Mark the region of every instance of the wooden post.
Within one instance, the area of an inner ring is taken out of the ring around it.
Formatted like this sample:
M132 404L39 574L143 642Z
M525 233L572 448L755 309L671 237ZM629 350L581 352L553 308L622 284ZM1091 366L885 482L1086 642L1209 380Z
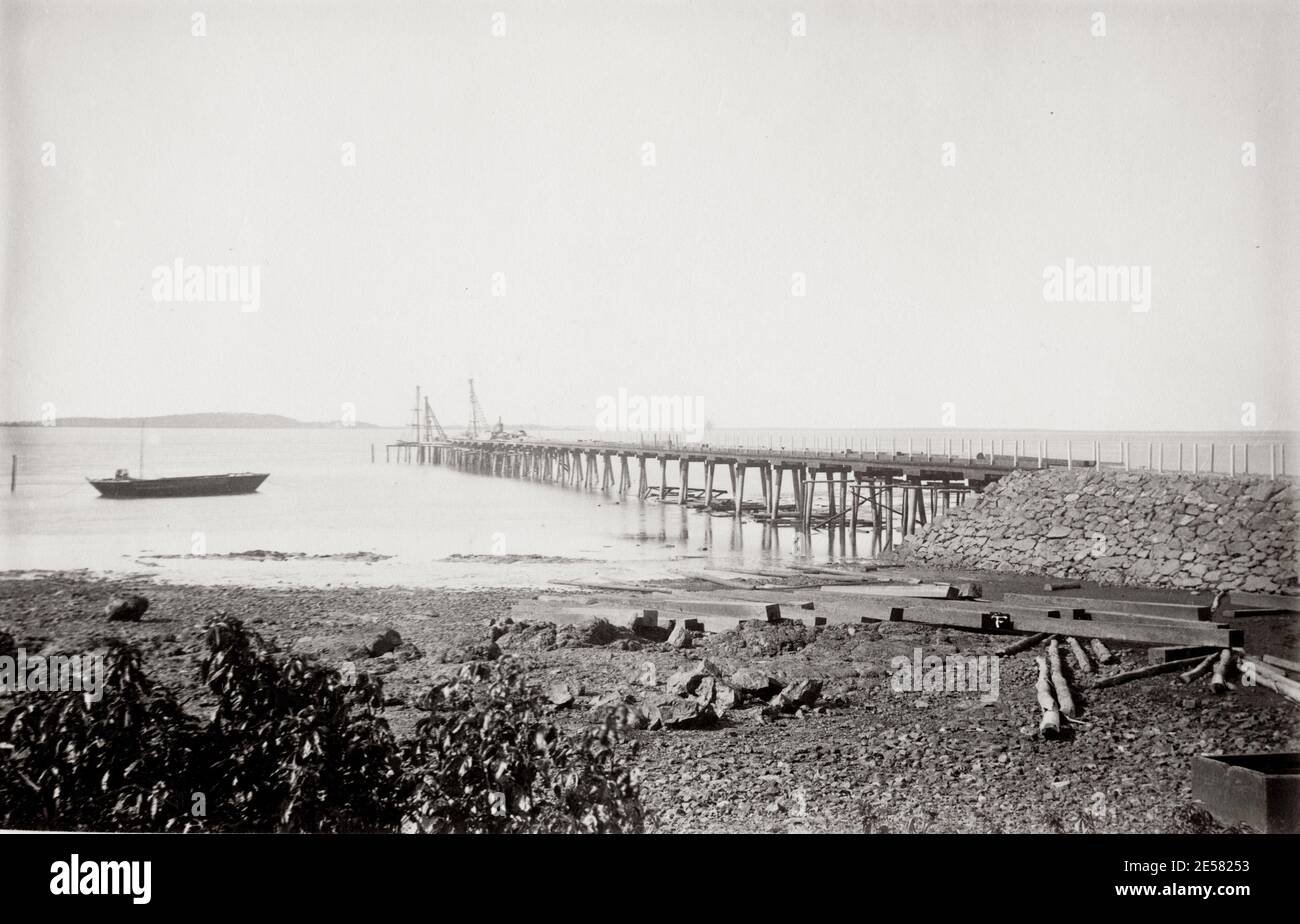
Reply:
M1039 441L1038 458L1038 467L1043 469L1044 465L1045 445L1045 441L1041 440Z
M15 489L16 483L17 454L12 455L11 468L11 494Z
M1214 473L1215 469L1215 445L1212 441L1209 448L1210 450L1209 469L1210 473Z
M712 509L713 505L713 487L715 463L711 460L705 462L705 510L708 511Z
M768 480L770 487L770 497L765 497L770 514L774 518L778 515L782 489L783 469L780 465L773 465L769 471Z
M1157 471L1163 474L1163 449L1164 445L1162 441L1158 447L1158 464Z
M1072 441L1067 439L1066 443L1067 455L1067 468L1072 468Z
M1236 475L1236 461L1235 442L1230 445L1230 475Z
M746 465L740 462L735 480L735 514L738 519L741 515L745 483Z
M1127 472L1130 468L1131 444L1126 440L1122 445L1124 467Z
M1199 442L1194 442L1193 447L1193 473L1199 473L1200 470L1199 465Z

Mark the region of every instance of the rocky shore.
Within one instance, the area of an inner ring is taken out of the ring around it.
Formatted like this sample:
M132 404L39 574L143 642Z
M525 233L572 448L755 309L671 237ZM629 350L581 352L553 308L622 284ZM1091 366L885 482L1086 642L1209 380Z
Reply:
M652 831L1168 831L1217 830L1191 800L1189 764L1196 753L1300 748L1293 705L1264 689L1241 689L1222 697L1165 676L1085 695L1085 715L1065 741L1038 739L1033 654L1000 658L1000 692L994 700L972 693L896 689L890 678L897 658L991 655L1006 639L901 623L813 628L794 624L765 625L694 637L687 648L662 639L507 622L517 591L452 592L426 589L258 589L188 586L49 575L0 579L0 628L29 652L96 651L118 637L141 647L152 676L172 687L187 710L201 715L213 702L196 675L203 620L220 612L240 618L281 649L383 677L388 717L397 735L408 734L419 715L414 702L435 680L453 677L465 660L515 657L535 684L551 692L557 723L576 728L617 707L659 716L631 733ZM108 622L105 604L128 593L146 594L151 604L139 622ZM704 721L677 722L680 701L699 720L704 688L712 699ZM1121 648L1119 669L1145 664L1145 650Z
M1231 589L1276 593L1297 587L1297 494L1293 479L1057 468L1038 472L1018 472L995 483L966 506L956 509L918 533L906 549L909 560L933 566L955 566L1000 572L1041 573L1091 580L1106 584L1210 590Z

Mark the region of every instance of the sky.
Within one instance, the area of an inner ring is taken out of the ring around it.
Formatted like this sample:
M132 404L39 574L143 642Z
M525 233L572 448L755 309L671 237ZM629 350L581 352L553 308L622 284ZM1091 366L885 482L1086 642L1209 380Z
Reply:
M1249 404L1258 429L1299 429L1300 59L1300 6L1292 2L1005 3L663 2L115 2L3 1L0 8L0 182L5 221L0 260L0 419L37 419L48 406L64 417L240 411L334 420L346 404L365 422L403 423L420 384L444 422L465 420L470 376L490 420L588 425L602 397L619 393L693 397L714 427L1166 429L1237 429ZM170 300L156 282L181 266L239 266L261 284L255 311L223 299ZM1045 298L1045 275L1070 267L1115 267L1151 281L1147 301Z

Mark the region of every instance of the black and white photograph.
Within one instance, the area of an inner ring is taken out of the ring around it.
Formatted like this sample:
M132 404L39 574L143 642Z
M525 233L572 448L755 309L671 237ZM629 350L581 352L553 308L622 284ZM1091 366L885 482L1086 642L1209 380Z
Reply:
M1174 836L1195 847L1124 849L1070 885L1122 905L1128 895L1197 898L1231 914L1259 883L1247 855L1300 832L1300 52L1300 6L1292 0L256 0L0 0L0 451L10 482L0 496L0 827L7 847L42 860L20 891L145 906L177 879L138 852L336 849L365 833L395 855L418 856L422 834L578 834L855 835L860 862L935 834L932 863L1015 848L1024 869L1071 844L1131 844L1123 835ZM635 862L668 865L671 844ZM553 851L525 837L511 851Z

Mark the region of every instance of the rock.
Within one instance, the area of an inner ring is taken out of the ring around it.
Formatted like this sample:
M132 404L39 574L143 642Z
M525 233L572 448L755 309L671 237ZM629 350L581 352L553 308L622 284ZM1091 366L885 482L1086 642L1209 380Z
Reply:
M733 710L740 699L736 690L724 683L719 681L716 685L711 705L716 715L720 717Z
M444 663L465 663L477 661L489 661L498 659L500 655L500 649L496 642L488 642L472 644L463 648L452 648L444 651L440 660Z
M689 728L706 727L716 722L716 716L711 707L703 705L695 699L673 699L658 705L658 710L663 728Z
M565 682L559 682L550 686L547 695L550 702L555 705L561 707L571 705L581 693L581 687Z
M761 670L750 668L741 668L731 676L729 682L732 687L739 692L766 699L782 689L782 684L777 680Z
M695 698L702 704L707 706L713 704L717 689L717 682L716 678L706 675L700 679L694 692Z
M684 620L679 620L669 635L668 642L674 649L684 649L692 647L693 643L690 633L686 628Z
M721 673L715 664L707 659L703 659L686 670L677 672L670 676L666 683L666 689L669 694L677 696L687 696L694 693L700 682L705 677L720 677Z
M395 650L402 644L401 636L395 629L387 628L366 647L372 657L378 657Z
M113 598L106 606L104 611L108 621L127 621L138 622L149 607L149 600L142 595L129 595L119 598Z
M790 712L797 710L800 706L811 707L815 704L822 691L822 681L813 679L801 679L792 682L771 700L771 705Z
M369 649L353 640L340 636L303 636L294 640L290 649L293 654L310 658L333 660L356 660L370 657Z

